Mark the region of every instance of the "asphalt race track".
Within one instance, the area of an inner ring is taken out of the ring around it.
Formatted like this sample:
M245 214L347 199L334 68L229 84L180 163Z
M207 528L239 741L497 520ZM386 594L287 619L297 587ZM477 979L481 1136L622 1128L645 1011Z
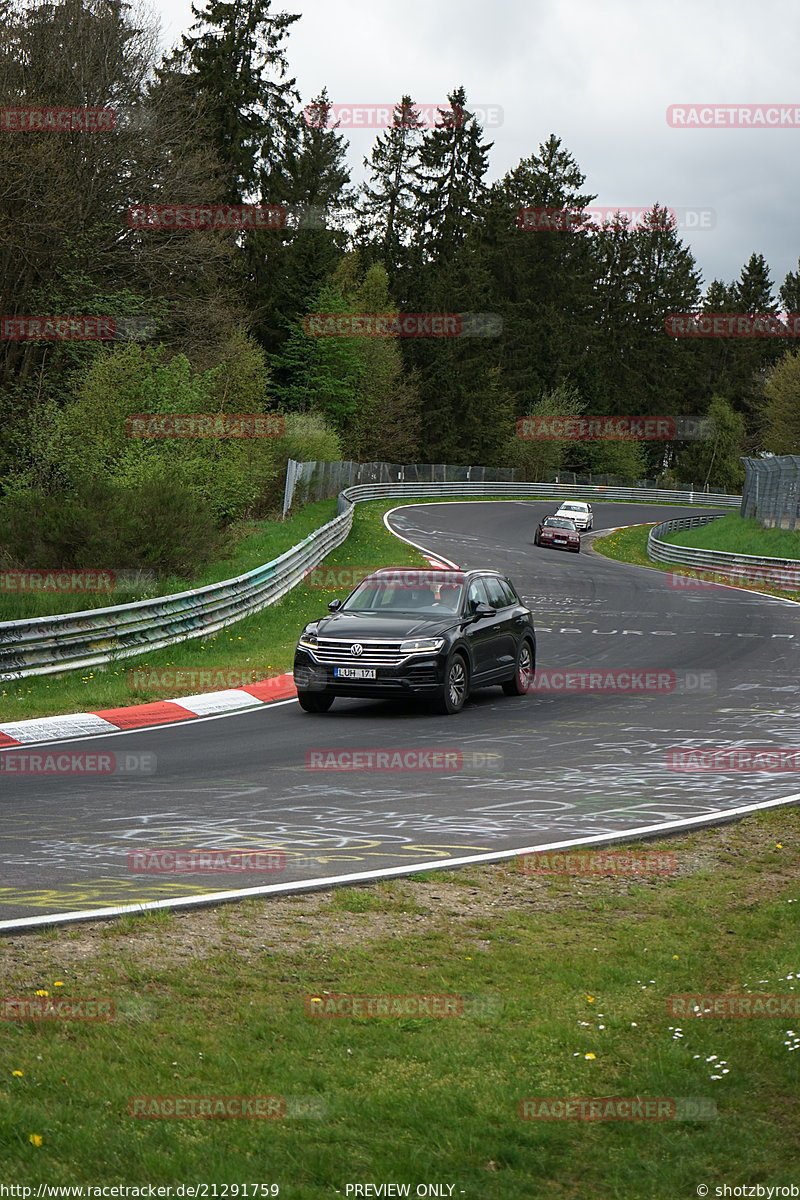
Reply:
M498 687L477 693L457 717L443 717L412 705L341 699L324 716L305 715L294 700L221 717L56 744L57 748L153 754L153 774L87 777L0 776L0 929L24 919L255 888L277 887L435 863L611 835L791 797L800 791L795 773L681 771L669 768L667 754L676 747L796 747L800 672L800 608L787 602L727 588L676 589L664 573L610 561L586 549L579 555L532 546L535 524L554 504L508 501L425 504L396 510L390 524L400 535L461 566L498 568L510 576L536 615L539 668L647 669L676 673L674 688L646 694L552 691L508 699ZM176 848L280 849L286 856L285 870L259 874L137 874L128 867L133 850ZM306 753L330 748L462 751L461 769L387 772L310 770ZM595 530L704 510L601 503L595 505Z

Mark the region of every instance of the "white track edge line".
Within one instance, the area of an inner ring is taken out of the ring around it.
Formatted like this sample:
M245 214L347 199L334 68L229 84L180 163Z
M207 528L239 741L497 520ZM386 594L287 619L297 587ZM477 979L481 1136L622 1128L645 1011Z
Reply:
M417 549L424 554L434 555L441 561L445 563L454 570L462 570L456 563L433 550L423 546L400 534L389 525L388 519L392 514L405 508L411 507L422 506L422 503L412 504L397 506L387 511L383 517L383 523L389 532L395 537L407 544Z
M737 586L733 584L714 583L708 586L723 588L748 595L759 596L785 604L798 605L800 601L797 601L752 589ZM660 567L656 564L647 564L633 563L614 559L609 555L605 555L598 551L594 551L594 547L590 545L590 549L595 553L611 562L621 562L625 565L658 571ZM596 536L601 533L608 535L616 531L640 527L636 525L630 525L608 530L589 531L590 535ZM672 567L680 567L686 564L673 563ZM687 575L686 578L693 578L693 575ZM645 522L641 525L652 524ZM661 570L662 575L667 573ZM703 569L697 567L698 571Z
M0 922L0 931L11 932L51 925L106 919L117 916L178 908L186 909L256 897L315 890L326 887L384 879L416 872L454 868L472 864L497 862L522 855L569 848L620 842L668 833L677 833L695 826L706 825L800 802L800 792L789 796L727 810L719 810L689 818L584 838L454 858L439 860L337 876L327 876L253 888L98 909L25 918Z

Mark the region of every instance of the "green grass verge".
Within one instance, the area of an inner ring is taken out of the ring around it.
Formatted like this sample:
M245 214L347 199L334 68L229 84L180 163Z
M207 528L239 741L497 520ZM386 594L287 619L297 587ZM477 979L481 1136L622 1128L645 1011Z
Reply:
M744 519L736 512L699 527L665 534L662 540L680 545L740 554L800 560L800 531L763 528L757 520L752 518Z
M800 587L775 587L758 580L751 583L736 581L721 574L716 576L707 571L694 571L676 564L654 563L647 554L648 533L655 523L618 530L610 535L592 540L592 549L609 558L693 579L700 579L708 588L709 594L713 593L713 580L752 591L800 602ZM707 527L701 527L702 531L720 525L730 518L724 517ZM740 553L748 553L751 551L736 551ZM723 548L719 546L706 548Z
M695 1195L698 1184L786 1186L797 1180L800 1017L679 1019L667 1011L669 995L748 993L800 996L800 945L797 932L800 814L796 808L759 815L741 823L658 843L676 856L677 872L656 880L525 875L510 863L298 897L174 915L157 914L0 940L3 997L110 997L117 1017L109 1023L4 1021L0 1053L0 1149L5 1181L20 1184L278 1184L286 1200L330 1200L354 1183L438 1184L479 1200L586 1200L652 1200ZM709 1119L601 1122L520 1120L518 1104L524 1098L635 1097L701 1101ZM306 999L328 994L479 997L482 1002L457 1019L310 1017ZM288 1116L280 1120L135 1119L127 1113L131 1096L235 1096L285 1096Z

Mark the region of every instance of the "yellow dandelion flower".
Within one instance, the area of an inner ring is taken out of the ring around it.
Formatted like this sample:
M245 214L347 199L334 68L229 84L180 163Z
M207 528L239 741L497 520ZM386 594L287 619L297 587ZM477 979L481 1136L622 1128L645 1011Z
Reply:
M584 1055L585 1059L589 1060L593 1060L597 1057L596 1056L593 1052L589 1052Z
M63 987L64 985L63 981L55 981L53 986L56 987Z
M42 989L35 991L35 996L45 997L49 997L49 991Z
M12 1075L16 1077L23 1077L24 1073L20 1070L14 1070L13 1072L12 1070Z
M43 1143L43 1139L41 1135L35 1133L29 1134L29 1141L33 1146L40 1147Z
M594 997L590 995L586 995L586 999L588 1003L592 1003L596 1002Z

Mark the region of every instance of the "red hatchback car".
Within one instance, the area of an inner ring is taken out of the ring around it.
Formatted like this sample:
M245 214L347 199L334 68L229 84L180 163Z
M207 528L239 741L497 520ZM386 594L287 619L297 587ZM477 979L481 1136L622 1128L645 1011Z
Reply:
M574 521L569 519L556 516L546 516L538 525L534 539L534 544L538 546L550 546L580 552L580 534Z

